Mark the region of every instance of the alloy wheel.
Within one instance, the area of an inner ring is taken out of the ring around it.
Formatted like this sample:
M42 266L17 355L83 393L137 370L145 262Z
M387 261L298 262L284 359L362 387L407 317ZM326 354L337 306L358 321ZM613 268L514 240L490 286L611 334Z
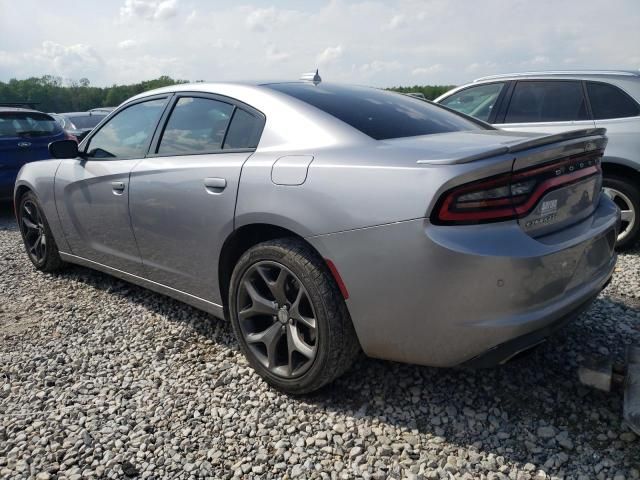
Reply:
M315 360L318 348L318 341L316 315L308 292L298 277L285 266L274 261L264 261L256 262L248 268L241 279L236 300L237 304L238 320L243 338L249 350L262 365L273 374L285 378L293 378L301 375L309 369Z
M620 209L622 222L621 229L617 238L618 243L624 241L633 229L638 218L638 212L635 211L634 205L630 198L622 192L616 189L609 187L604 187L603 191Z
M45 261L47 250L47 241L43 219L38 207L33 201L27 200L22 204L21 218L20 222L25 243L28 253L37 264L41 263Z

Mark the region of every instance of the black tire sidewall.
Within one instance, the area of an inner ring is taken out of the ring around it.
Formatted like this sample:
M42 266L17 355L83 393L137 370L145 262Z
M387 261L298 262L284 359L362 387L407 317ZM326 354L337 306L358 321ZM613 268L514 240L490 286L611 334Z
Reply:
M28 257L36 269L45 271L52 270L58 267L61 262L58 253L55 241L40 202L35 194L30 191L20 197L17 218L22 239ZM24 233L24 228L22 222L22 216L23 206L27 201L31 201L35 205L42 220L44 228L44 234L46 238L47 246L45 255L41 262L36 261L29 252Z
M640 234L640 187L631 181L617 176L605 176L603 179L603 187L612 188L625 194L631 201L636 214L635 224L629 235L624 241L617 244L617 247L621 249L630 248L638 242Z
M299 257L281 246L277 246L269 242L264 244L259 244L249 250L240 258L232 275L228 304L232 326L242 351L253 368L272 385L288 393L301 393L315 389L314 385L323 374L330 354L330 343L333 335L329 313L332 309L327 303L327 298L320 293L320 289L317 283L318 273L315 269L320 268L312 258L307 259L311 268L307 267L299 261ZM247 345L238 322L237 311L237 297L240 281L249 268L258 262L264 260L272 261L282 264L294 273L303 284L306 289L315 310L317 326L317 354L311 367L301 375L290 379L278 376L266 369L253 355ZM328 280L324 274L320 276L323 282Z

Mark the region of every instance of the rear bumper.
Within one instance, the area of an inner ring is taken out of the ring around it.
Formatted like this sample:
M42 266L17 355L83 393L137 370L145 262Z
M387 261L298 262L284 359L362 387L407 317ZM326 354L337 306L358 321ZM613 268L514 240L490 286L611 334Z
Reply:
M363 350L372 357L433 366L449 367L463 364L486 353L503 348L502 358L521 344L536 342L550 333L554 326L565 323L589 305L610 279L616 262L614 248L618 219L617 208L606 198L602 198L595 212L580 223L543 238L534 239L525 234L515 222L484 225L446 227L434 226L422 219L310 238L310 242L326 257L334 262L349 292L348 307Z

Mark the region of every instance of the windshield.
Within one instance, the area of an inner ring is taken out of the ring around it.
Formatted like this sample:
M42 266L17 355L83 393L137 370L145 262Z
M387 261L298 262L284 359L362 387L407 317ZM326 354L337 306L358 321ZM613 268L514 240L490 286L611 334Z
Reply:
M380 140L449 132L487 129L478 123L440 107L413 97L374 88L342 85L302 83L267 84L266 87L282 92L305 102L330 114L376 140Z
M52 117L43 113L33 112L0 112L0 138L5 137L37 137L54 135L61 132L61 127Z

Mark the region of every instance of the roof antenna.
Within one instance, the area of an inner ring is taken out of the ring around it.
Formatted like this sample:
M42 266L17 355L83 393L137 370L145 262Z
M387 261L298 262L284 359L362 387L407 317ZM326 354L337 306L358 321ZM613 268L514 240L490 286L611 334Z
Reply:
M310 81L314 83L314 85L318 85L322 80L318 72L317 68L315 72L303 73L299 80L307 81Z

